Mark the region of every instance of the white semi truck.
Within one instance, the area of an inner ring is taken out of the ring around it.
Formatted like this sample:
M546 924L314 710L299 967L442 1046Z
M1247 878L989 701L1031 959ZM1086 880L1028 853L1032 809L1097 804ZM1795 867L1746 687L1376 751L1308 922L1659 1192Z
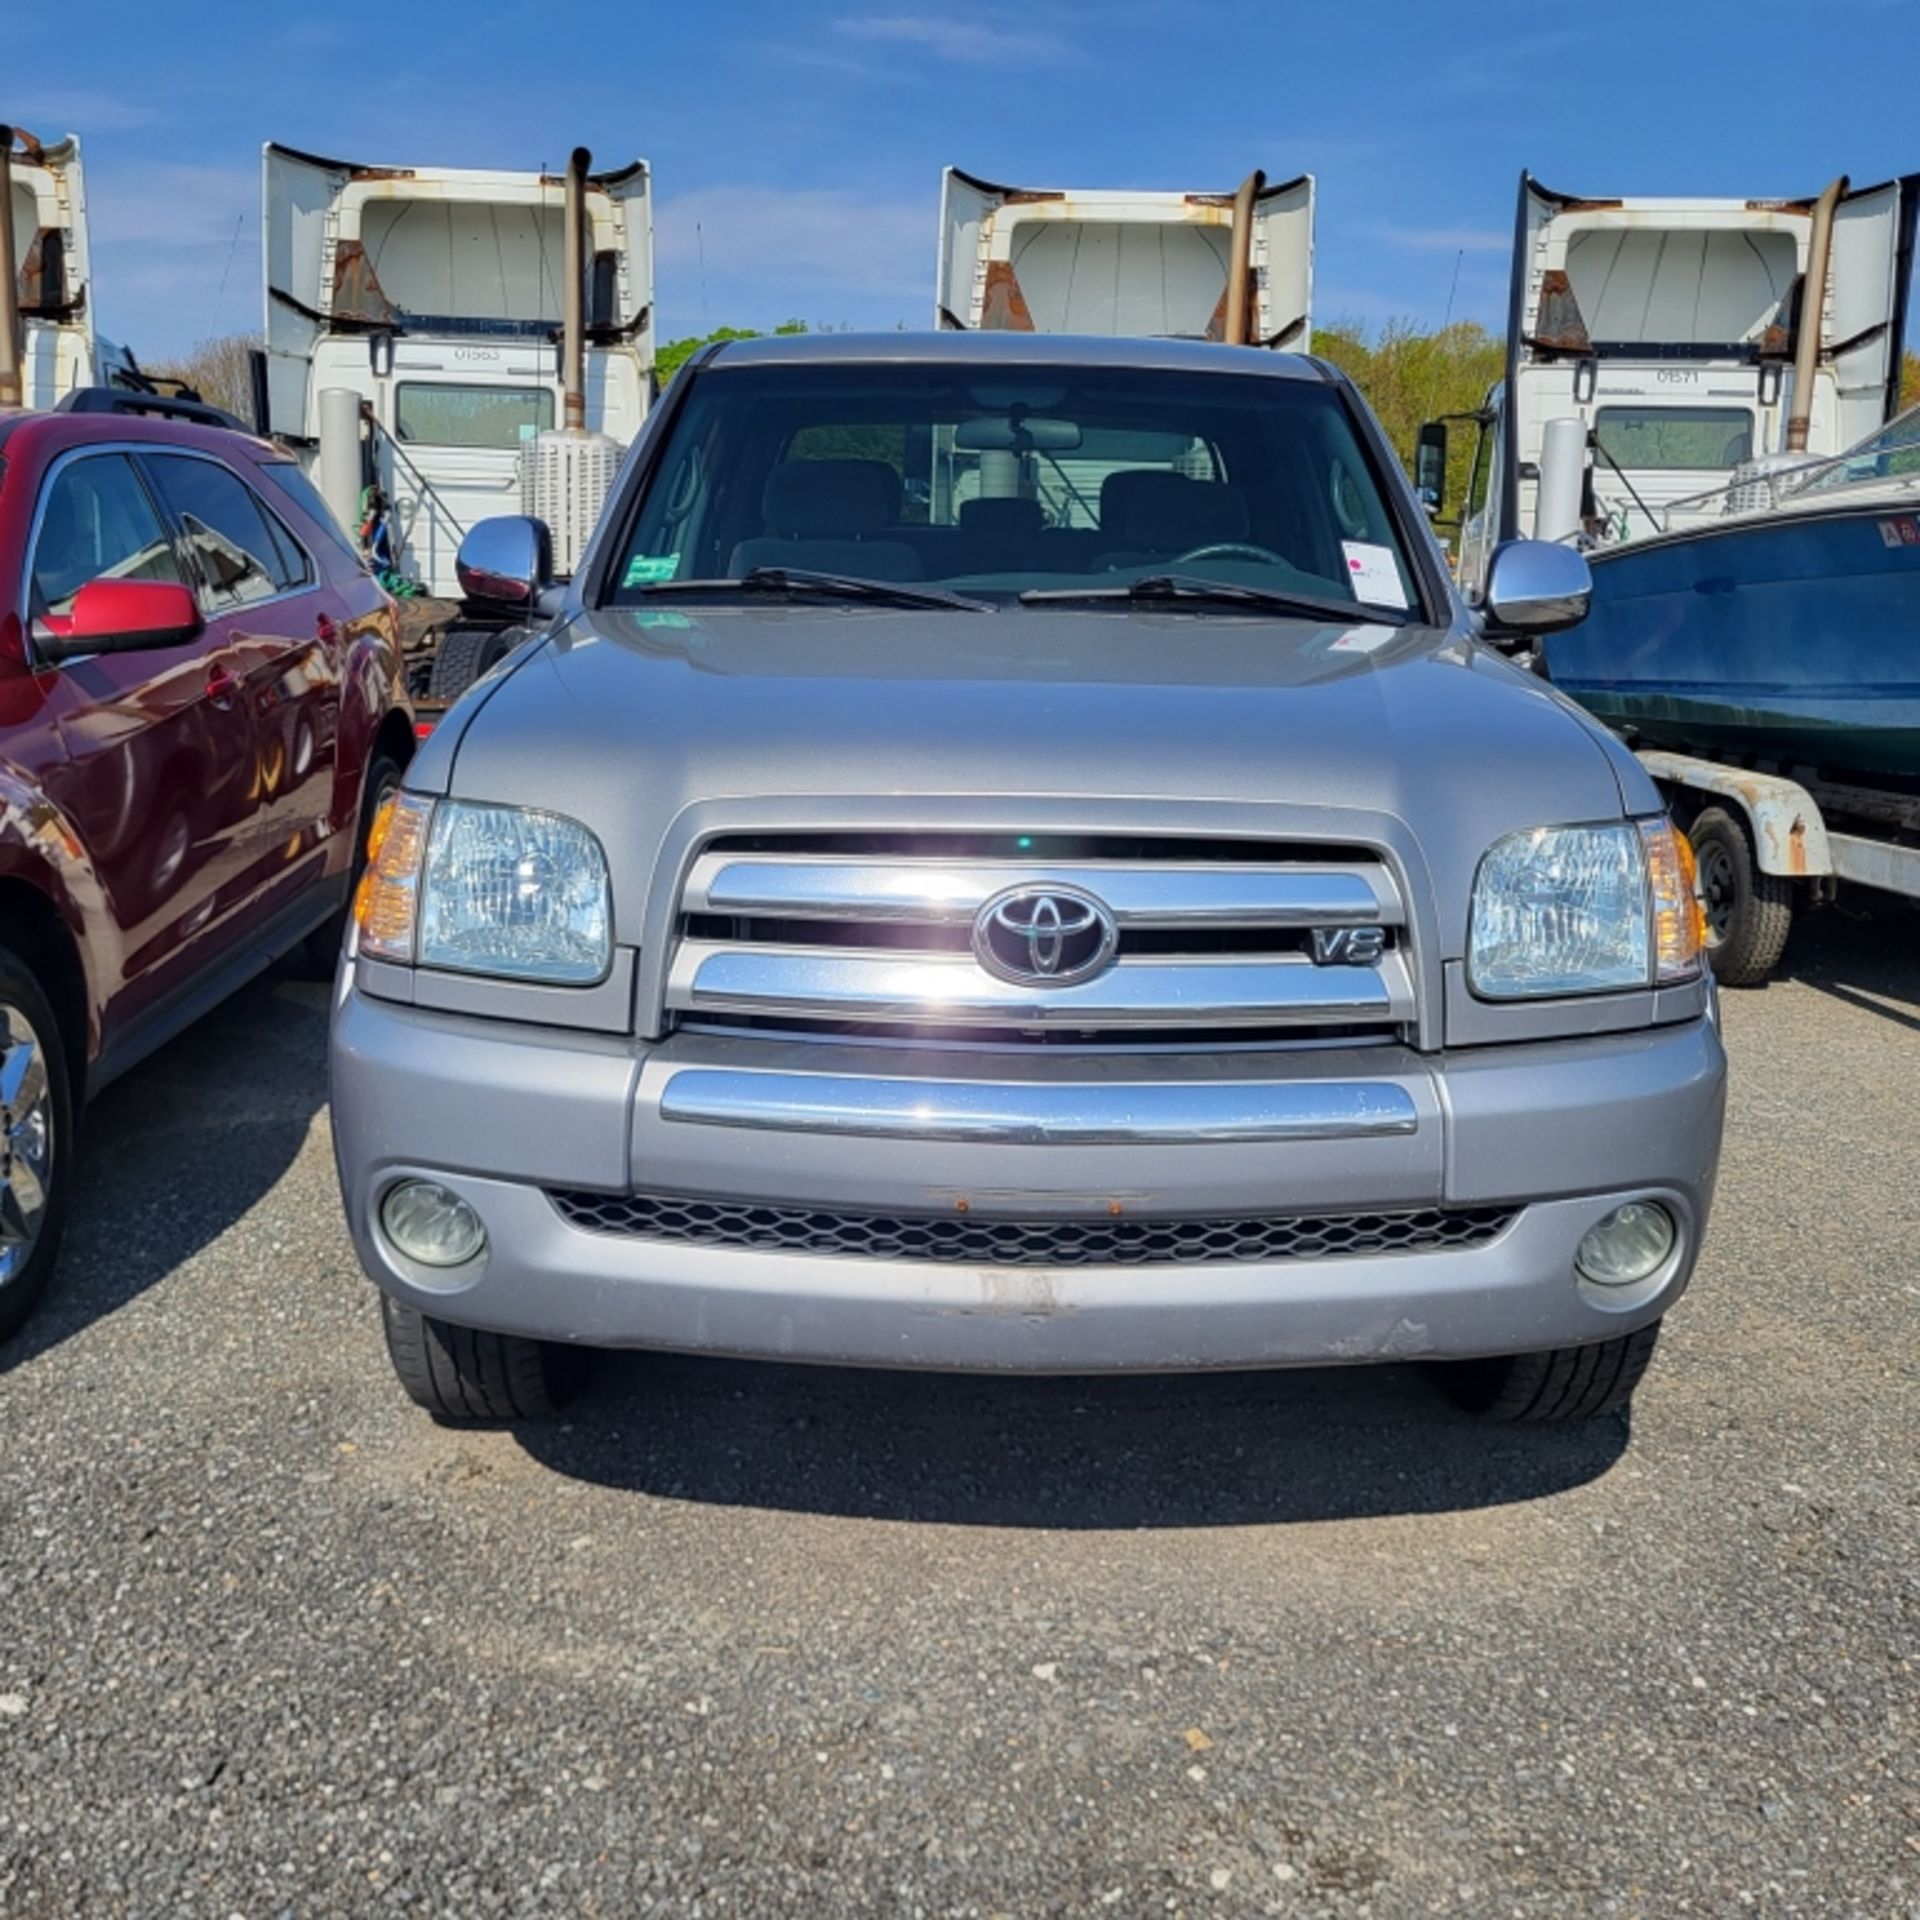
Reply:
M1311 175L1272 185L1257 171L1234 192L1026 189L994 184L949 166L943 178L936 326L945 329L1199 338L1303 352L1310 348L1314 185Z
M269 143L264 153L263 216L268 409L271 430L301 448L338 514L352 525L362 482L376 485L391 504L395 569L441 597L457 596L456 553L466 531L483 519L526 509L552 522L558 562L565 571L583 548L620 455L640 430L651 400L654 354L650 173L644 161L598 174L580 149L562 172L508 172L365 165L323 158Z
M1732 483L1768 487L1771 472L1840 452L1875 431L1897 409L1902 341L1920 175L1855 190L1844 177L1807 199L1592 198L1557 192L1522 174L1516 220L1505 377L1488 395L1460 539L1459 574L1471 597L1483 588L1492 549L1508 538L1584 534L1602 546L1680 528L1725 512ZM1444 434L1428 428L1421 462L1423 490L1443 472ZM1820 326L1801 324L1807 287L1815 287Z
M0 331L0 404L51 410L81 388L117 385L133 388L145 385L129 353L97 334L81 142L75 134L45 145L23 129L0 126L0 247L11 268L13 298Z

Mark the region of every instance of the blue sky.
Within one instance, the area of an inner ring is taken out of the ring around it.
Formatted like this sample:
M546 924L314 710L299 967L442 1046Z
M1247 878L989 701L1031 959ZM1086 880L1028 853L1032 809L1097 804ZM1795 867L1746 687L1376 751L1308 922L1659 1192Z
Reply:
M1163 0L935 7L922 0L758 0L648 7L409 0L392 10L307 10L210 0L173 9L158 33L151 6L92 0L86 40L113 60L77 58L70 18L43 6L10 20L0 111L46 138L76 130L85 140L101 329L152 359L259 323L258 166L263 139L371 163L554 166L580 141L606 166L641 154L654 166L658 310L663 337L798 316L814 324L927 325L932 301L939 173L947 162L1014 184L1228 189L1255 165L1276 179L1311 170L1319 183L1316 320L1438 322L1458 264L1457 315L1501 322L1516 175L1524 164L1555 187L1590 193L1811 194L1841 170L1861 183L1920 168L1920 0L1609 0L1587 9L1400 1L1182 5Z

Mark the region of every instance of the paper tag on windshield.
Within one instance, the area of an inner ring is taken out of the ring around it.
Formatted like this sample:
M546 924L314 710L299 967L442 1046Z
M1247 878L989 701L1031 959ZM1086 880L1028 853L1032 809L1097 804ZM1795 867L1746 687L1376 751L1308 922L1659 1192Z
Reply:
M637 556L631 559L623 579L623 586L630 588L675 577L681 556L675 553L667 556Z
M1408 601L1392 549L1374 544L1346 541L1342 545L1355 597L1363 603L1398 609L1407 608Z

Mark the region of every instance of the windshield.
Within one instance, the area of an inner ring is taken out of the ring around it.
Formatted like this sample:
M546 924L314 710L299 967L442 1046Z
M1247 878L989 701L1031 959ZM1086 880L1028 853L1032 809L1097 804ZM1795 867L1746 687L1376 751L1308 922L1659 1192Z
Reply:
M1852 486L1897 481L1920 485L1920 407L1914 407L1843 455L1811 472L1804 480L1794 475L1787 490L1796 495Z
M1736 407L1635 407L1603 406L1596 412L1595 433L1600 448L1617 467L1632 472L1661 471L1727 471L1752 457L1753 417L1747 409Z
M945 366L723 366L698 375L658 462L611 583L614 604L633 604L666 582L738 580L760 567L951 587L996 601L1040 589L1124 592L1135 581L1174 574L1312 600L1399 610L1418 605L1414 573L1339 390L1313 380L1165 369L1000 367L974 362Z

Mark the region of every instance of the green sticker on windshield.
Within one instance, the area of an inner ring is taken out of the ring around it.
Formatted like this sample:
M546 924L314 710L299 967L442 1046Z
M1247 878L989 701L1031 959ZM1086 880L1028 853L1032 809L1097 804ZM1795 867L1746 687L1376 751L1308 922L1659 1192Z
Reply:
M631 559L623 579L623 585L628 588L673 578L677 574L680 558L678 553L665 556L637 556Z

